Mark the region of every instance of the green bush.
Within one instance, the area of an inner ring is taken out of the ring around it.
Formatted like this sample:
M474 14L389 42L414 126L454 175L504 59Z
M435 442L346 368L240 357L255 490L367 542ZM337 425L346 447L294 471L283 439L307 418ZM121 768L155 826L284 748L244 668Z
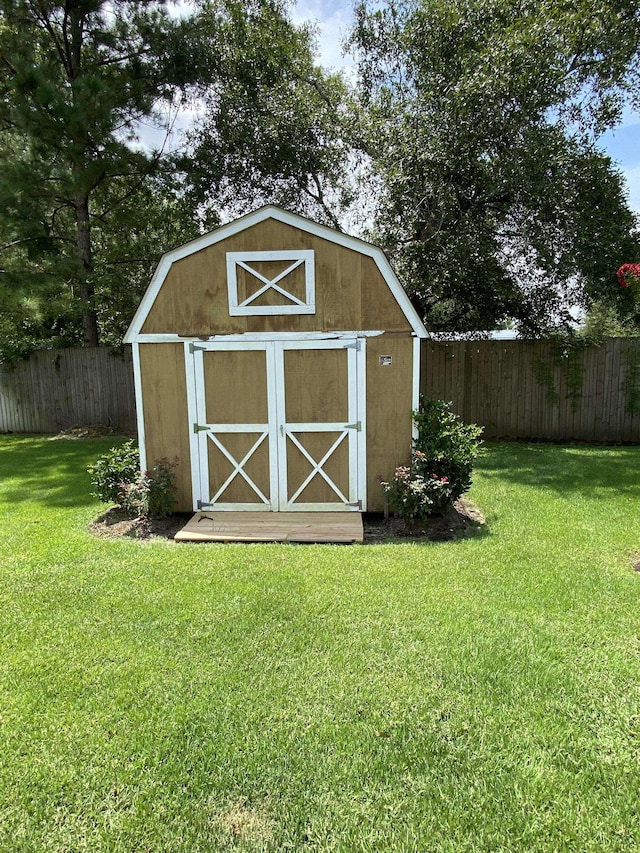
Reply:
M171 514L175 500L176 488L172 469L177 463L162 459L151 470L138 473L134 481L130 483L123 483L121 487L119 501L120 506L135 517L158 519Z
M88 468L93 488L92 494L104 503L120 503L122 485L134 483L140 472L139 452L136 443L132 438L119 447L112 448Z
M451 502L457 499L470 488L473 465L478 454L481 442L479 438L484 429L474 424L465 424L459 416L452 412L450 403L437 399L421 398L419 410L414 415L418 436L414 444L414 452L424 454L421 467L438 477L446 476L449 481L452 496Z
M444 513L470 487L473 464L479 451L481 428L473 424L465 424L451 409L451 404L441 400L421 398L419 410L413 413L418 435L414 443L409 465L396 468L392 480L382 483L392 509L405 520L416 520Z
M135 441L131 440L119 447L111 449L88 468L93 488L93 495L106 503L114 503L135 517L146 518L161 518L171 513L174 504L176 489L173 471L177 461L160 460L150 471L140 471L139 453Z

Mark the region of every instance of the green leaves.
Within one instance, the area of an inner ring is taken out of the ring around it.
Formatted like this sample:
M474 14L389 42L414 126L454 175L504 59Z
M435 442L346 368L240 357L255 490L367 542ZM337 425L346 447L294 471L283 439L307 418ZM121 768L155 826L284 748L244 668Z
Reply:
M0 304L11 303L11 310L2 320L4 339L15 343L4 347L4 359L24 351L18 342L47 346L63 331L66 343L119 343L161 252L219 223L220 208L256 207L260 199L313 207L334 221L347 150L335 128L345 91L338 77L326 77L312 63L310 34L287 21L284 6L275 0L214 0L196 3L179 17L171 16L166 2L72 0L64 5L48 0L35 7L25 0L1 0L0 17ZM191 102L206 107L206 117L186 156L186 148L168 153L164 150L175 112ZM162 140L153 151L143 136L151 125Z
M106 231L109 217L101 202L128 181L119 205L134 210L136 192L131 188L157 166L154 158L131 146L131 131L142 118L154 122L156 106L173 97L187 81L172 74L164 41L183 26L170 20L163 3L121 2L113 6L99 0L42 3L36 8L22 0L5 0L0 6L0 88L0 168L3 205L0 210L0 248L4 274L0 284L0 297L13 300L14 333L25 335L24 322L35 335L55 336L54 327L62 323L66 340L98 343L96 312L98 302L95 246L91 229ZM52 302L69 302L62 314L53 313ZM26 310L26 305L38 305L36 316Z
M637 242L620 175L594 144L595 134L619 120L623 102L637 80L639 27L636 3L571 4L482 0L422 0L408 4L392 1L372 12L364 2L358 5L351 43L359 59L361 103L368 116L363 141L384 187L373 236L389 251L431 330L487 330L514 318L527 333L539 334L570 319L570 308L612 291L617 257L628 257Z
M313 62L311 33L305 28L296 29L286 18L280 5L256 2L249 5L250 13L245 17L242 7L229 6L230 24L224 23L226 80L224 87L212 87L205 95L205 114L202 122L190 135L191 148L181 164L188 176L188 194L194 207L204 211L223 208L238 215L265 202L279 203L339 227L340 205L349 199L349 163L352 120L347 89L340 76L323 73Z

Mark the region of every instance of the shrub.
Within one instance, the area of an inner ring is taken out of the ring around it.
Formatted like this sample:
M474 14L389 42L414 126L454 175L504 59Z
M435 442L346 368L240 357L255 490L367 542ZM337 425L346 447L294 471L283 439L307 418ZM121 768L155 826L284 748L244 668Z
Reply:
M173 508L176 490L173 472L176 463L164 459L155 464L151 470L138 473L134 481L129 483L122 483L118 502L121 507L136 517L158 519L171 514Z
M105 503L115 503L136 517L145 518L160 518L170 514L173 508L176 490L173 469L178 461L159 460L150 471L140 471L139 454L135 441L131 440L117 448L113 448L101 457L88 468L95 496Z
M405 520L416 520L443 513L470 487L473 464L479 450L482 428L472 424L464 424L460 418L451 411L451 404L441 400L421 398L419 410L413 413L418 433L408 466L398 466L391 481L382 483L392 509Z
M390 505L397 514L407 521L412 520L419 520L445 511L454 500L448 479L444 477L438 477L426 474L421 469L421 459L413 453L411 458L410 465L396 468L393 478L387 482L383 481L382 485L387 495Z
M120 503L121 485L134 482L140 472L139 453L136 443L133 439L126 442L119 447L112 448L88 468L93 488L92 494L104 503Z
M470 488L473 465L478 454L481 442L479 438L483 428L473 424L465 424L459 416L452 412L451 403L435 399L421 398L419 410L414 415L418 436L415 442L415 451L424 454L423 467L439 477L445 476L449 480L453 501L457 499Z

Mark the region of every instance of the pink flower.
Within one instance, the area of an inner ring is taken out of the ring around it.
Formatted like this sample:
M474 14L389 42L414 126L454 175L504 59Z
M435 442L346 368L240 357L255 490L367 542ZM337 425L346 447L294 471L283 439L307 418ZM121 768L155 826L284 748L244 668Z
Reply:
M625 263L618 269L616 274L621 288L625 288L629 286L640 278L640 263Z

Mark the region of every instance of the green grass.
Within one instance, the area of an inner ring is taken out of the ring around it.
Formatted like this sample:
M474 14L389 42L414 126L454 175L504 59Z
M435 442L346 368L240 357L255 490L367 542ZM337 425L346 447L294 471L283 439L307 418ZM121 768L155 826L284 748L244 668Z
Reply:
M455 543L364 546L198 545L96 540L85 529L100 508L90 496L86 467L114 440L68 441L4 436L0 443L0 851L258 851L517 851L640 851L640 576L631 569L631 555L640 548L640 449L501 445L486 448L470 495L488 515L487 534Z

